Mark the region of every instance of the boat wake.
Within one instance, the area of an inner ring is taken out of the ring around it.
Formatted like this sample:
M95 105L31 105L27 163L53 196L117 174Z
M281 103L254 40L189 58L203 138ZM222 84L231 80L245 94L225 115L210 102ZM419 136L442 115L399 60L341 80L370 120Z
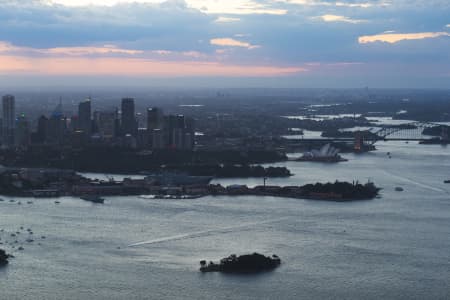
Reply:
M235 229L239 229L249 227L279 222L288 219L288 217L283 217L285 218L281 218L263 221L250 223L246 223L238 225L219 228L207 230L188 233L159 238L146 241L139 242L128 245L128 247L133 247L152 244L160 243L179 240L194 238L207 236L212 235L228 233L234 231Z
M403 176L395 174L389 171L383 170L385 173L393 177L397 178L401 180L415 185L432 191L439 192L439 193L443 192L448 194L449 193L447 190L440 188L434 187L430 185L419 182Z

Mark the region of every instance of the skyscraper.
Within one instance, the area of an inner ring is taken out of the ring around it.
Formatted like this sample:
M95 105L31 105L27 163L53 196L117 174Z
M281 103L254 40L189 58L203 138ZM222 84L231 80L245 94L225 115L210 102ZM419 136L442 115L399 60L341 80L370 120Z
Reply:
M47 137L48 127L49 119L45 116L43 115L39 117L38 122L37 129L36 140L38 143L42 143L46 141Z
M187 150L192 150L195 144L195 120L192 118L186 118L185 120L186 128L185 133L184 148Z
M163 129L164 117L162 109L155 107L152 108L148 108L147 111L147 130L150 132L155 129Z
M122 132L121 130L122 135L131 134L129 135L136 136L137 130L137 124L135 114L135 108L134 99L132 98L123 98L121 104L121 126Z
M173 139L173 132L176 127L177 121L177 117L174 115L165 115L164 118L164 128L165 140L168 146L173 147L174 142Z
M15 123L15 97L11 95L6 95L2 97L3 111L2 127L3 145L10 146L14 145Z
M61 99L59 103L55 108L48 120L48 125L46 135L46 139L48 143L62 145L67 129L67 120L63 113L63 109Z
M171 145L176 149L182 149L184 144L185 123L185 119L184 115L176 115L175 118L175 122L174 126L172 130L172 141Z
M164 117L164 127L165 139L169 147L173 149L179 149L186 148L185 145L186 123L186 119L184 115L168 115ZM189 124L192 125L194 124Z
M79 129L83 131L87 136L91 135L92 124L91 117L91 102L90 98L87 99L79 103L78 110L78 125Z
M17 147L26 148L30 143L30 126L27 118L26 118L25 114L21 114L17 119L15 133L15 144Z
M110 109L112 110L105 111L101 111L96 113L97 117L96 124L97 122L98 129L98 133L104 138L112 138L116 136L116 130L117 118L118 112L117 114L117 109Z

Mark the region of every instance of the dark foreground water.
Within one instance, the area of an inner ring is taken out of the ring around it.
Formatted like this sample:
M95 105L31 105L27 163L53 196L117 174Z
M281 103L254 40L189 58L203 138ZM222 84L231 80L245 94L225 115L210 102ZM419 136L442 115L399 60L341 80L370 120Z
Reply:
M286 163L296 175L288 179L269 180L268 184L302 184L315 181L370 179L383 188L380 198L367 201L340 203L264 197L208 197L192 200L154 200L137 197L111 197L101 206L70 197L60 199L61 204L55 204L53 199L21 199L21 205L11 202L8 196L0 205L0 241L8 245L0 245L16 256L6 268L0 269L0 299L448 299L450 294L450 185L442 182L450 177L450 148L399 143L380 144L379 151L361 156L348 155L349 162L333 165L293 162ZM219 259L232 253L241 254L254 251L279 255L283 263L276 271L255 275L228 275L198 272L200 259ZM262 184L262 179L222 180L223 183ZM404 192L393 191L396 186L404 187ZM147 242L139 246L128 247L136 242ZM32 236L35 241L28 243L24 240ZM387 151L392 152L392 160L385 155ZM15 238L10 234L17 231L21 232ZM27 227L33 231L33 235L26 232ZM24 251L16 250L22 244Z

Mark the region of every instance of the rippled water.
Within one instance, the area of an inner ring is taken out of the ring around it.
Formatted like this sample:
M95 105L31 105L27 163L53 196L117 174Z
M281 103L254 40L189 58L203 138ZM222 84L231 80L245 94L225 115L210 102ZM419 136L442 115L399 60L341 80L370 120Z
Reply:
M277 164L288 166L296 175L288 179L269 179L268 184L300 184L319 181L349 180L372 181L383 188L380 198L367 201L340 203L266 197L208 197L192 200L159 200L134 197L108 197L104 205L97 205L70 197L60 199L61 204L55 204L53 199L21 199L21 205L7 201L0 202L0 234L1 242L12 241L10 234L21 227L33 229L34 243L23 242L28 233L22 232L15 238L26 250L16 251L9 245L2 245L16 256L7 267L0 270L0 299L311 299L448 299L450 292L450 186L442 181L450 178L450 148L433 145L421 145L389 142L379 145L379 151L362 155L345 155L350 161L333 165L304 162L290 162ZM226 275L214 273L202 274L197 270L200 259L218 259L233 253L240 254L254 251L279 255L284 263L275 271L258 275ZM263 184L261 179L228 179L219 181L223 183ZM394 192L396 186L404 187L404 192ZM388 150L393 158L386 157Z

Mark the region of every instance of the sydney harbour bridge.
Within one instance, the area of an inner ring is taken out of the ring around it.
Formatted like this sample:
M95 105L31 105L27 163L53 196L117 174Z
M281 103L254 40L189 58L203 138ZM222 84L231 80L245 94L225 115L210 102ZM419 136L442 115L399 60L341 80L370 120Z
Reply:
M369 131L355 131L355 141L362 138L364 142L374 145L378 141L396 140L403 141L424 141L434 139L436 139L436 135L434 138L432 136L424 134L424 130L431 128L439 128L439 139L443 142L449 142L448 130L449 126L430 122L421 122L420 121L396 125L387 125L380 128L368 130Z
M424 144L450 144L449 135L449 130L450 126L442 124L430 122L422 122L418 121L408 123L398 124L382 125L364 130L354 131L353 133L353 137L339 137L317 138L309 138L305 137L300 140L292 140L293 143L298 142L342 142L353 143L353 147L355 151L364 151L364 149L374 149L375 143L382 141L417 141ZM426 131L430 129L434 129L432 134L427 134Z

